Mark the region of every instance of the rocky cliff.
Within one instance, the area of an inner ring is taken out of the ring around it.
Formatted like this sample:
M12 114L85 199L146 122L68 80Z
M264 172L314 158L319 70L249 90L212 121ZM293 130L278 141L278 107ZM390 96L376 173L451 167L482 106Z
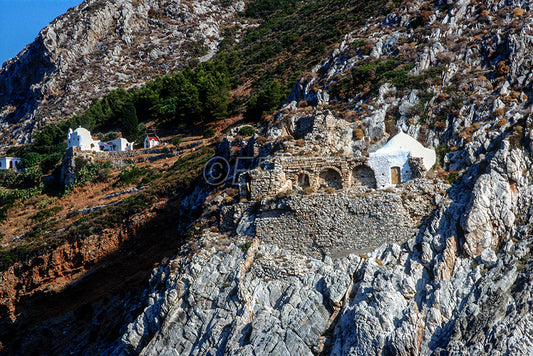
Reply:
M36 39L15 57L4 63L0 72L0 132L3 143L28 142L33 131L48 123L66 118L86 108L91 100L119 87L131 87L181 68L192 58L209 59L215 52L225 29L231 22L236 12L244 10L244 2L236 2L225 5L218 1L172 1L152 0L146 1L124 0L110 2L102 0L87 0L57 18L40 32Z
M371 20L359 32L349 34L332 55L297 83L285 106L268 130L274 152L290 155L306 155L329 151L338 141L313 149L313 140L296 141L286 136L302 117L322 116L320 106L329 103L335 114L352 123L355 132L346 152L372 152L399 129L438 149L449 181L454 183L437 203L414 237L382 245L369 253L332 259L326 256L321 259L272 239L232 237L207 232L194 248L155 271L146 308L122 337L122 345L113 351L118 354L207 354L284 355L327 354L338 355L425 354L530 354L533 350L530 277L531 269L532 197L530 95L531 90L530 61L531 53L529 4L517 2L471 2L467 0L447 3L408 2L385 17ZM374 238L370 229L365 237L362 232L347 229L348 239ZM282 226L288 240L295 232ZM316 232L316 236L328 236L329 231Z
M288 355L529 354L533 352L531 257L533 218L533 125L530 114L532 48L530 4L518 1L416 1L391 4L388 15L372 18L359 30L348 34L330 56L299 79L284 106L271 118L264 118L258 134L246 138L233 129L218 147L218 153L240 171L249 168L261 171L256 161L265 157L316 157L363 156L381 147L399 129L438 151L439 164L422 179L388 190L356 189L279 190L279 194L249 199L237 193L237 186L212 189L199 183L178 209L200 211L201 217L189 226L189 240L173 258L164 261L153 271L148 287L129 310L128 325L122 325L120 338L100 344L99 353L119 355L148 355L171 354ZM249 158L248 166L237 166L237 158Z
M431 354L443 351L461 354L530 354L532 345L530 272L531 268L531 187L530 153L511 148L506 140L487 159L488 165L483 168L478 164L470 167L442 200L415 237L401 243L384 244L365 255L317 259L302 252L292 252L285 246L255 239L248 243L245 237L230 238L209 232L197 244L154 272L147 300L147 307L122 337L122 345L112 351L117 354L165 354L176 352L181 354L202 355L212 353L257 355L270 354L281 355L330 354L334 355ZM356 240L363 234L355 233L351 237ZM374 239L370 230L366 238Z

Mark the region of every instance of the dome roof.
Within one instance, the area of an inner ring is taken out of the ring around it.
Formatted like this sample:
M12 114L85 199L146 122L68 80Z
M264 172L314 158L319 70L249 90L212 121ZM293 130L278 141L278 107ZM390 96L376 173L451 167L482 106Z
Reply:
M376 154L380 153L384 153L396 151L409 151L409 152L421 150L425 150L426 148L414 138L406 133L400 132L391 139L381 148L375 152Z
M91 134L90 133L87 129L80 127L73 131L76 133L80 136L84 136L88 135L90 138Z
M423 162L427 171L436 163L436 155L433 149L426 148L418 141L406 133L400 132L390 140L381 148L374 152L369 154L370 157L393 155L398 152L408 152L410 156L423 158Z

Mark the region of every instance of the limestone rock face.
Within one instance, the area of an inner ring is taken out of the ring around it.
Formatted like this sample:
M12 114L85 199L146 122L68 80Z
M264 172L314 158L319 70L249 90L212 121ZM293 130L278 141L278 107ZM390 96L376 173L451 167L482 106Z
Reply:
M235 2L222 6L219 1L209 0L192 2L151 0L142 1L120 0L111 2L100 0L87 0L57 18L40 32L36 39L15 57L4 63L0 72L0 133L5 143L12 139L21 142L27 142L31 131L50 121L66 118L87 106L93 98L101 96L115 88L140 84L157 76L177 70L186 64L190 58L199 57L204 61L214 54L225 27L237 11L243 11L244 2Z
M326 339L320 335L331 325L332 316L344 298L350 286L352 277L363 261L355 256L335 261L329 260L323 262L298 256L271 245L260 245L257 239L245 253L233 243L224 246L216 241L220 236L211 234L203 237L204 250L190 259L186 258L174 260L166 269L161 268L153 278L166 288L150 293L150 304L139 318L128 327L128 331L122 338L124 351L152 355L176 353L180 354L203 355L213 353L250 355L263 354L290 355L312 355L323 348Z
M526 164L519 151L509 152L509 145L506 141L504 148L498 152L493 161L489 172L480 176L474 186L472 194L472 207L462 223L465 231L465 252L472 256L477 256L484 250L495 246L499 243L498 239L511 230L516 219L518 199L516 185L524 184L527 168Z
M262 241L256 236L251 244L244 245L245 237L227 238L219 234L205 233L197 253L182 256L159 268L154 275L145 310L128 329L115 353L167 354L172 352L201 355L217 352L233 355L273 354L280 355L309 355L321 352L332 355L433 354L443 352L470 354L478 352L528 354L532 352L532 325L530 302L533 298L530 277L532 271L531 246L533 187L530 183L531 176L529 155L503 141L501 146L487 158L487 165L470 167L444 197L436 201L437 207L415 236L404 243L384 243L365 255L325 256L321 260L302 254L303 250L275 241ZM487 235L478 232L488 221L498 225Z

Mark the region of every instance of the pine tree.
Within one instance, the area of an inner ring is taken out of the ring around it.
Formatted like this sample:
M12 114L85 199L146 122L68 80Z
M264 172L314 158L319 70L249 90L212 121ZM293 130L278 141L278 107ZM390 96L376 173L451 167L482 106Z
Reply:
M138 120L135 108L132 102L128 101L123 105L121 112L121 119L120 119L122 130L123 135L130 141L136 141L138 134Z

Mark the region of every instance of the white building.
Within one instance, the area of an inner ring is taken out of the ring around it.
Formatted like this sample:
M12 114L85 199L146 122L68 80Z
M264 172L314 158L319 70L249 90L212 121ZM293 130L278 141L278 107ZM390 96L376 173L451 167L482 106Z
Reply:
M380 149L369 154L369 158L368 163L374 171L377 185L377 188L386 188L405 181L412 179L413 173L409 164L409 157L416 157L422 158L424 167L427 171L436 163L436 154L434 150L426 148L415 139L407 134L400 132L395 136L385 145Z
M20 158L10 157L1 157L0 160L0 170L13 169L17 169L19 164L21 160Z
M80 127L73 131L70 128L69 130L67 139L68 147L79 147L83 151L128 151L133 150L133 143L128 142L125 138L118 138L114 140L107 142L103 142L97 139L93 138L88 130Z
M125 138L117 138L117 139L107 142L101 144L101 147L103 151L129 151L133 150L133 147L134 143L132 143L128 142Z
M160 143L158 138L154 136L146 136L145 140L144 141L144 148L151 148L156 146Z
M67 138L67 142L68 148L73 147L79 147L83 151L100 151L101 141L93 139L89 131L84 128L80 127L75 130L69 129Z

